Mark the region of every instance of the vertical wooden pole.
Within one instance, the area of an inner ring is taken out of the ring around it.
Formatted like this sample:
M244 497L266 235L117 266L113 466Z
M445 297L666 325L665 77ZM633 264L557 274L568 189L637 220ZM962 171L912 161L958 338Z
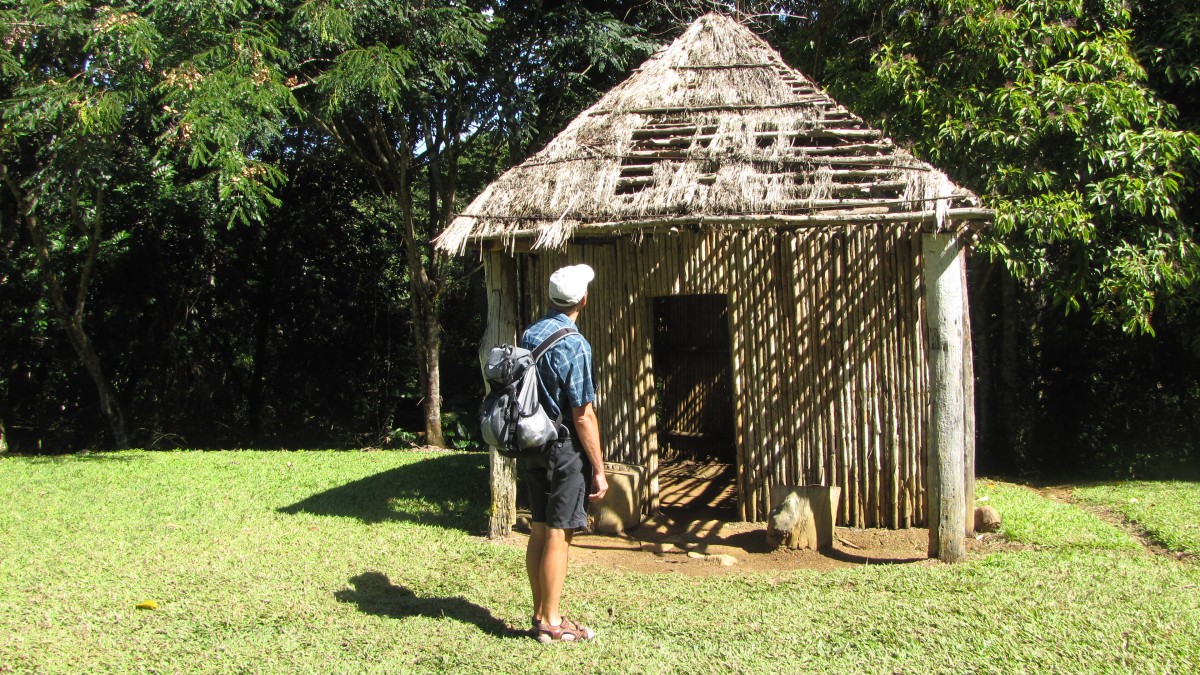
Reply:
M974 522L976 459L975 454L976 426L974 396L974 373L972 327L968 293L967 266L965 262L966 252L961 267L962 310L963 318L963 346L962 350L963 364L964 446L964 489L965 531L967 536L974 535Z
M930 515L929 552L945 562L958 562L966 559L965 540L964 450L965 428L963 370L963 313L962 278L963 252L955 234L927 234L923 236L923 270L925 284L931 417L928 429L928 493Z
M480 349L480 361L482 365L491 348L503 344L516 344L518 330L516 265L511 255L502 251L486 251L484 255L484 273L488 305L486 326ZM494 447L489 452L489 476L491 491L491 507L489 513L488 537L493 538L508 536L516 519L516 461L499 455Z

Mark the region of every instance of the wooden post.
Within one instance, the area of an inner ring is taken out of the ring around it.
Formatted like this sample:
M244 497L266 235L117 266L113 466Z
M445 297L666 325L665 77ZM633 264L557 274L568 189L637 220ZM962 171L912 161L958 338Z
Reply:
M964 424L964 484L965 532L967 536L973 536L975 532L974 523L976 458L975 446L976 432L975 405L974 401L975 381L973 355L973 345L971 317L968 293L967 267L965 263L966 251L963 256L964 260L961 266L962 309L963 323L963 392Z
M928 429L928 461L929 553L946 562L958 562L966 559L965 540L965 422L963 356L964 336L962 272L963 250L955 234L927 234L923 235L923 271L925 284L931 417Z
M480 349L480 362L482 367L491 348L503 344L515 344L517 337L517 289L515 260L505 251L487 251L483 253L484 271L488 305L486 326ZM499 455L494 447L489 452L491 503L489 514L488 537L493 538L508 536L516 519L516 461Z

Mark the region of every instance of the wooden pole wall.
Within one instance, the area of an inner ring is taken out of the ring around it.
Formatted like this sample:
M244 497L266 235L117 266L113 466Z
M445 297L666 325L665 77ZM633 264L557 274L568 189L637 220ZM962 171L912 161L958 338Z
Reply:
M648 499L657 506L659 468L653 352L655 297L697 294L727 295L737 452L739 509L743 519L763 520L769 511L767 483L820 484L842 487L838 523L859 527L907 527L926 524L925 449L929 405L920 235L915 226L884 225L785 231L691 232L624 237L605 243L574 243L564 250L520 255L521 275L529 294L526 323L545 313L547 277L560 266L586 261L597 271L579 327L593 345L601 433L607 460L642 464L648 468Z

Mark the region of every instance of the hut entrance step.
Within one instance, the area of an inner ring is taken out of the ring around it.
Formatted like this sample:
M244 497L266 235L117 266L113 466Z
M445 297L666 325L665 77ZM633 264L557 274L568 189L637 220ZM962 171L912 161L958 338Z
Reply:
M689 516L686 521L703 516L724 520L737 520L736 495L736 467L732 464L713 462L678 461L661 466L659 475L660 493L660 507L664 513Z

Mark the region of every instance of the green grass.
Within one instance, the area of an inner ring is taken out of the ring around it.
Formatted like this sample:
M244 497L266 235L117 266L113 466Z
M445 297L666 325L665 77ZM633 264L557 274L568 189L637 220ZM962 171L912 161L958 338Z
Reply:
M1149 537L1170 550L1200 556L1200 483L1172 481L1124 481L1075 488L1075 496L1084 502L1109 508L1121 514L1144 529Z
M1106 522L1097 516L1066 503L1046 499L1032 489L1023 486L989 480L979 480L976 485L977 505L991 504L1002 516L1001 532L1010 540L1041 547L1125 550L1137 550L1141 546L1118 528Z
M1004 516L1006 533L1037 545L1027 551L998 553L957 565L926 563L805 572L696 578L673 574L646 575L578 565L569 576L566 598L569 611L601 632L596 643L544 646L516 633L530 612L521 551L477 537L486 520L485 458L481 455L398 452L128 453L50 459L0 458L0 672L682 672L697 673L756 672L1193 672L1200 668L1200 565L1149 554L1103 522L1070 505L1053 503L1021 487L981 480L981 489ZM157 600L158 610L137 610L137 602Z

